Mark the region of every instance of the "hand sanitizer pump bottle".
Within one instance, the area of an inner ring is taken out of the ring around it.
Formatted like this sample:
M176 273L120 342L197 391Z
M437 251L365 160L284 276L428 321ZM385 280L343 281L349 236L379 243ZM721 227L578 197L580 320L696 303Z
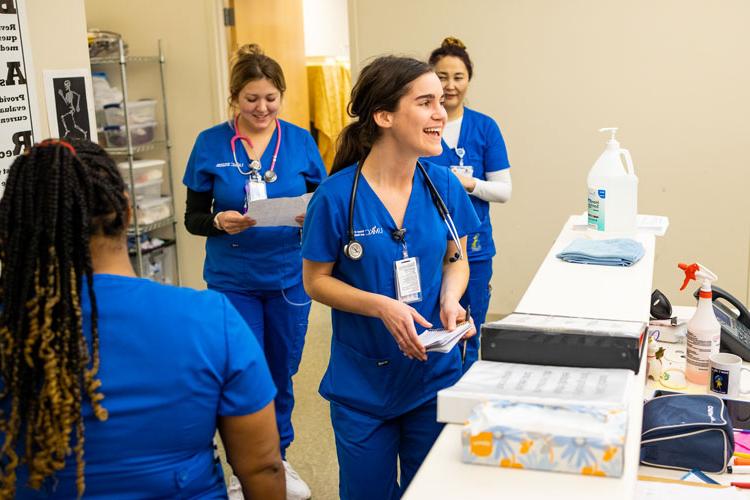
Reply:
M588 226L592 231L611 233L618 233L624 236L634 233L636 229L638 179L634 172L632 161L629 151L620 147L620 143L615 138L616 128L602 128L599 132L611 132L611 137L606 146L605 150L599 157L589 172L587 180L588 188Z
M685 290L690 280L702 280L696 312L687 324L687 350L686 377L690 382L703 385L707 385L710 373L709 364L709 355L719 352L721 328L713 310L711 283L717 279L716 275L708 269L697 263L689 264L681 263L677 266L685 272L685 279L680 290Z

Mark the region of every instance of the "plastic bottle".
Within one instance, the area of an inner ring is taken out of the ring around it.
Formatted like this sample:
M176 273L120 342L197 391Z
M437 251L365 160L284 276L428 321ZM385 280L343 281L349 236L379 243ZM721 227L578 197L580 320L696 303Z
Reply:
M686 376L689 381L697 384L706 385L709 379L709 355L719 352L721 328L713 310L711 283L717 280L717 275L698 263L688 264L681 263L677 266L685 272L685 279L680 290L685 290L690 280L702 279L697 308L695 313L688 323Z
M602 128L599 132L610 132L611 136L604 151L599 157L589 172L587 180L588 188L588 225L591 230L610 233L634 233L636 228L638 179L634 172L632 161L629 151L620 147L620 143L615 138L616 128ZM623 163L623 157L625 161L625 167Z

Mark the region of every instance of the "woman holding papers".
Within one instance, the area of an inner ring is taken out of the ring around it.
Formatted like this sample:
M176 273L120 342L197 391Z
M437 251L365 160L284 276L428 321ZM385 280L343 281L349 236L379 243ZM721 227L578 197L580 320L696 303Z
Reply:
M325 169L313 139L307 131L278 118L286 85L280 65L253 45L245 45L237 51L230 75L230 103L234 115L232 119L201 132L197 138L182 181L187 187L186 227L191 233L207 237L204 278L209 288L224 293L247 322L263 348L278 392L275 402L282 457L293 438L291 415L294 403L292 377L298 369L306 333L310 302L302 287L300 244L300 236L304 213L299 213L293 226L255 227L251 203L265 198L298 197L314 190L325 176ZM307 498L310 494L307 486L286 463L288 489L299 492L289 498Z
M460 40L449 36L430 55L429 62L441 80L445 94L445 106L448 117L443 138L442 154L429 160L451 169L464 187L481 222L477 232L470 234L467 242L471 276L467 290L461 302L464 306L471 304L473 320L478 329L485 320L490 298L490 281L492 274L492 258L495 254L489 210L489 203L505 203L511 198L512 188L508 157L504 140L497 124L491 117L465 107L464 102L473 72L473 65L464 45ZM478 357L479 345L479 334L468 342L464 367L466 371Z
M442 428L436 421L436 392L455 383L461 374L461 351L457 346L445 353L427 352L417 335L427 328L443 326L452 330L467 317L459 302L468 281L468 263L464 258L466 234L476 229L479 222L458 179L447 170L417 159L441 152L441 132L446 120L441 83L428 65L412 58L380 57L363 69L351 95L350 114L357 119L342 132L331 175L318 189L310 202L303 234L303 275L306 290L314 299L332 307L333 334L330 361L319 392L329 400L340 471L340 498L345 499L395 499L404 492ZM397 481L397 462L400 466L400 485ZM473 327L464 336L474 335Z

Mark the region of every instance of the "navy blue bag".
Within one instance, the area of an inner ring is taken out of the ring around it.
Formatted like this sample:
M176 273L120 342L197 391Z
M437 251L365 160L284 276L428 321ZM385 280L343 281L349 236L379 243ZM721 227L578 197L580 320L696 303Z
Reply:
M643 422L641 439L640 462L645 465L675 469L690 470L697 468L705 472L718 473L724 472L734 451L734 441L733 430L727 408L722 399L711 395L696 395L681 394L656 397L645 403L643 411Z

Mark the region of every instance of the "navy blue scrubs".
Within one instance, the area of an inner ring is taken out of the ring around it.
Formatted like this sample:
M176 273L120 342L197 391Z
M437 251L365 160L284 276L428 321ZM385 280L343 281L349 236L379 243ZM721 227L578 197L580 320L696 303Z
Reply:
M397 499L408 485L442 428L436 421L436 392L455 383L462 373L460 349L456 347L448 353L429 353L426 363L406 358L380 319L332 309L333 334L329 364L320 386L320 392L331 404L331 417L336 439L340 473L340 495L342 499ZM402 258L402 246L390 235L397 226L363 174L359 180L353 225L356 239L365 247L362 260L353 261L344 256L343 249L348 240L348 207L356 166L350 166L329 178L318 188L309 206L303 234L303 257L311 261L334 263L332 276L361 290L396 298L394 262ZM416 168L411 193L403 223L409 257L419 257L423 300L410 305L435 326L440 326L439 306L443 261L451 237L436 208L421 172ZM447 169L423 162L427 171L450 211L460 237L476 230L479 223L468 197L457 178ZM400 487L397 481L397 456L401 467ZM425 329L416 324L418 334Z
M468 288L460 303L465 307L470 304L472 316L477 328L477 334L468 341L464 370L468 369L478 358L480 339L479 333L481 324L485 322L491 292L490 281L492 274L492 258L496 252L489 212L489 202L470 195L472 204L481 223L479 231L468 235L467 246L471 273ZM491 117L465 107L457 147L465 150L463 161L464 165L473 167L473 177L486 181L486 173L510 168L505 142L497 124ZM455 149L450 148L443 140L443 153L439 156L433 157L428 160L446 167L459 165L459 158Z
M234 235L225 234L207 237L204 278L209 288L224 293L247 322L264 351L278 394L275 400L276 415L283 458L294 436L291 417L294 402L292 376L297 373L306 334L310 302L302 287L301 266L301 227L252 227ZM236 148L237 167L230 144L235 131L229 121L203 131L198 135L182 183L195 192L213 192L214 213L227 210L243 211L245 187L250 158L238 140ZM266 185L268 198L300 196L306 192L306 183L319 184L325 176L325 168L310 132L280 119L282 138L275 168L277 181ZM278 134L275 130L261 158L261 175L270 168Z

